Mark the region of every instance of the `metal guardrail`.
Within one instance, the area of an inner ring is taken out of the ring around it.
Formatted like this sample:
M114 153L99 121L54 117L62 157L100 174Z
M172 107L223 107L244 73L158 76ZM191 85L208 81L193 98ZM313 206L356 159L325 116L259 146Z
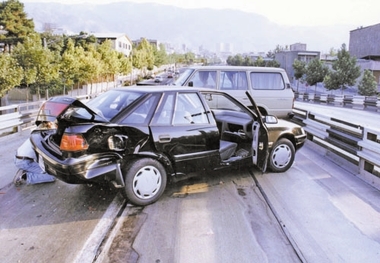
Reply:
M0 136L8 135L8 134L22 131L23 130L32 128L36 125L34 123L39 110L41 106L46 100L41 100L41 101L25 103L11 105L0 107ZM76 96L76 98L82 101L86 101L97 95L95 94L89 95Z
M295 108L294 111L295 115L293 121L303 126L307 134L307 138L317 144L325 148L328 152L332 152L353 164L357 169L357 176L379 189L380 189L380 131L373 130L359 125L343 121L332 117L328 117L320 114Z
M16 104L0 107L0 113L1 111L0 120L0 137L8 134L18 132L30 128L34 126L34 122L37 115L39 109L44 101L40 101L36 102L32 102L19 104Z
M380 112L380 101L378 97L374 96L365 96L343 95L328 94L308 93L303 93L295 92L295 99L301 101L317 103L329 105L334 106L340 106L373 111Z

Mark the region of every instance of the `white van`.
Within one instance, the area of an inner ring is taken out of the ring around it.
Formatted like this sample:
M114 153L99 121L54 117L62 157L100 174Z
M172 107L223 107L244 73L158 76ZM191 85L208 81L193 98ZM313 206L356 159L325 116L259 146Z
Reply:
M193 66L185 69L173 84L181 86L207 87L222 90L230 94L246 105L251 105L245 93L248 89L258 106L261 112L265 115L274 115L280 118L291 118L293 115L294 94L285 70L280 68L264 67L227 66L226 66Z

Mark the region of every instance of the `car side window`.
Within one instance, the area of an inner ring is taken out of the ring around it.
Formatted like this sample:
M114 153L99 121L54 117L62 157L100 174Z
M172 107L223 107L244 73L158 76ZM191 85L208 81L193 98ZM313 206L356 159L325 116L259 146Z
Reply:
M187 93L178 93L176 104L173 121L173 125L190 124L208 124L209 122L208 116L199 96L195 93L185 92Z
M252 72L250 73L251 85L253 89L262 90L281 90L285 89L285 84L282 76L280 73L260 72Z
M193 83L192 86L197 87L201 87L216 88L216 71L206 71L198 70L200 71L196 71L192 77L190 78L189 83L190 81Z
M152 124L155 125L171 125L171 122L174 110L174 101L175 95L174 93L168 95L164 97L160 107Z
M248 86L247 75L245 71L222 71L220 75L220 89L223 90L247 90Z

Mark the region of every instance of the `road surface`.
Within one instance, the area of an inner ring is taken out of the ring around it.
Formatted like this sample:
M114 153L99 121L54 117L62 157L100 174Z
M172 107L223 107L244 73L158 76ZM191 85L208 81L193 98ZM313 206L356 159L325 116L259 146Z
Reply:
M144 208L129 206L117 191L105 186L69 185L59 181L48 184L15 187L11 183L16 169L12 162L13 152L29 135L24 133L0 139L3 149L0 156L2 167L0 174L2 185L0 193L0 254L5 262L186 262L380 262L380 191L356 177L351 165L309 141L297 154L295 164L285 174L261 173L254 169L228 169L200 175L194 178L169 185L160 201Z

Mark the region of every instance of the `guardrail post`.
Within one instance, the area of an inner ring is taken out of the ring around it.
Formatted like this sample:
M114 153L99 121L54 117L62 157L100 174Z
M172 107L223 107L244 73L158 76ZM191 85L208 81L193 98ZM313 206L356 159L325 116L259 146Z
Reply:
M328 94L327 97L327 102L325 103L330 104L334 104L335 96L334 94Z
M380 153L378 150L380 147L380 132L378 131L372 130L368 128L364 128L363 135L363 140L359 142L359 146L361 147L361 151L357 153L361 161L359 163L360 175L362 179L378 188L380 187Z
M314 97L314 102L320 103L321 99L321 95L319 94L315 94Z
M373 110L377 111L377 97L371 96L366 96L364 99L364 108L367 109L375 109Z
M352 106L353 102L353 95L344 95L343 102L343 106Z

